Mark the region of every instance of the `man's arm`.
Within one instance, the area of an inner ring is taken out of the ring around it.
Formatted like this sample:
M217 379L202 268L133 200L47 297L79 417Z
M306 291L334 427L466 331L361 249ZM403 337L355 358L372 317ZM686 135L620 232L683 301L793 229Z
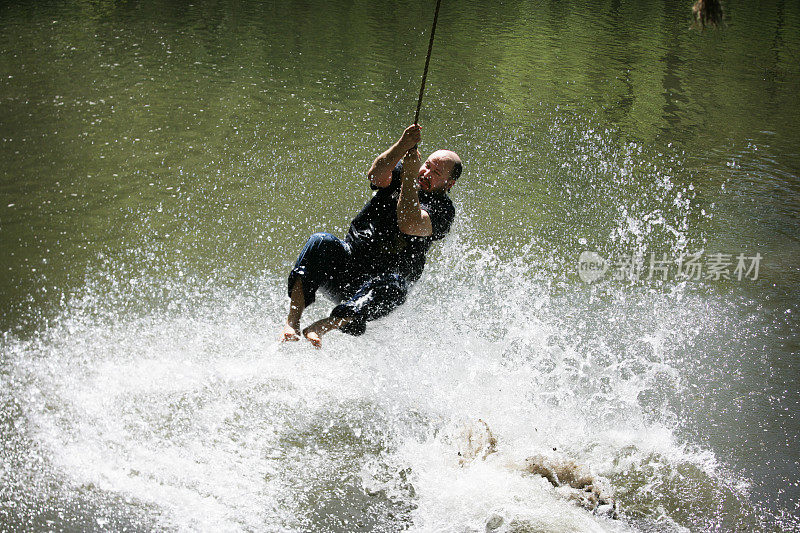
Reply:
M421 128L418 124L407 127L400 139L387 150L376 158L368 172L368 177L372 185L381 188L388 187L391 183L391 175L392 171L399 161L403 158L404 154L421 140Z
M428 213L420 207L416 182L421 164L419 151L413 147L403 158L403 173L397 208L397 215L399 230L405 234L424 237L433 235L432 222Z

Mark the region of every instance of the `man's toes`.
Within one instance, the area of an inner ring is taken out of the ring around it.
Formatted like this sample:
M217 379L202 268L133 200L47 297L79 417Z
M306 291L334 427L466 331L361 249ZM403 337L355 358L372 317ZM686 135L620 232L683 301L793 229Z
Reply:
M288 325L284 327L282 338L282 342L293 341L299 341L300 339L296 329Z
M311 331L305 331L304 334L305 336L311 343L315 348L321 348L321 339L319 335L315 332Z

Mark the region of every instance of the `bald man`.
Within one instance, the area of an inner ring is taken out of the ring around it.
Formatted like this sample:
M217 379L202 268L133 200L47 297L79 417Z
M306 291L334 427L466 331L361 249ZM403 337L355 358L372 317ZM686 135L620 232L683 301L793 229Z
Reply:
M410 285L419 279L425 266L425 255L432 242L443 238L448 233L456 211L447 194L461 174L462 164L458 154L447 149L433 152L423 164L416 146L421 140L421 126L413 125L406 128L399 140L375 159L368 173L371 188L377 191L352 222L346 237L342 240L329 233L314 233L301 252L288 278L288 293L291 300L282 341L300 340L300 319L305 308L314 303L318 289L338 304L327 318L317 321L302 330L302 335L317 347L321 347L321 337L329 331L337 329L352 335L364 334L367 321L384 316L404 302Z

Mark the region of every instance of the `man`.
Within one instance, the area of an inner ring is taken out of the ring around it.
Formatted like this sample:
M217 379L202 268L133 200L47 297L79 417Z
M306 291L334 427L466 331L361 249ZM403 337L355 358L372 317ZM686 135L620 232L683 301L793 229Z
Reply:
M305 308L314 302L317 290L321 290L338 303L329 316L310 325L301 332L316 347L321 347L321 337L330 330L339 329L348 334L359 335L365 331L366 321L382 317L404 302L410 285L420 277L425 263L425 254L433 241L443 238L449 230L456 211L447 193L461 174L461 161L456 153L448 150L435 151L422 165L416 145L421 141L421 126L413 125L406 128L399 140L375 159L368 173L371 189L378 190L352 222L344 241L328 233L314 233L301 252L288 278L288 291L291 301L283 336L284 341L299 341L300 319Z

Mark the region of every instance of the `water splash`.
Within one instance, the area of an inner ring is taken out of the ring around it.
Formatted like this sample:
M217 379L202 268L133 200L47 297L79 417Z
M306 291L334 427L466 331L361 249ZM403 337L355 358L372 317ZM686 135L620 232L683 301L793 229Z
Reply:
M481 528L496 514L509 528L531 527L549 531L622 530L634 522L655 523L677 514L697 485L710 494L723 490L735 495L708 451L690 448L676 436L670 401L682 388L679 348L689 340L670 326L701 311L703 302L676 302L671 294L641 291L604 299L576 287L554 288L545 271L529 272L526 260L503 262L489 249L468 248L464 239L453 239L429 270L428 277L400 311L371 325L368 334L360 338L331 335L324 351L314 351L304 344L280 345L274 340L284 311L283 281L265 276L240 289L182 279L171 287L161 305L144 313L129 312L126 302L158 290L157 280L138 279L136 294L88 288L79 296L68 298L63 313L48 328L25 340L5 335L3 385L20 407L14 422L44 451L45 464L65 475L67 492L92 490L125 496L133 507L157 506L163 526L181 529L308 529L340 531L358 527L389 531L408 526L415 530ZM613 523L573 506L547 483L512 466L529 456L554 449L613 482L625 521ZM459 466L454 435L462 424L478 418L486 420L498 438L498 454L468 467ZM675 475L691 478L682 486ZM648 505L647 494L661 506Z
M545 195L571 190L571 202L554 206L572 226L589 212L606 218L583 237L543 231L512 248L475 244L476 211L466 211L401 310L372 324L362 338L331 334L323 351L275 341L286 307L283 277L269 273L238 279L192 273L191 265L160 261L159 244L132 251L128 263L105 259L77 293L66 296L50 323L27 336L3 335L1 379L20 446L4 451L26 474L46 482L16 485L12 498L46 500L56 492L67 499L83 494L118 522L180 529L365 531L430 530L567 531L677 530L709 527L760 528L759 515L747 501L746 482L727 472L710 451L682 439L683 397L700 330L691 326L727 312L724 302L679 283L641 284L606 282L589 286L576 279L574 264L581 246L595 244L600 251L682 250L696 237L688 233L695 210L690 189L674 185L675 155L640 164L641 145L615 142L613 132L562 128L557 122L549 131L553 146L570 146L570 153L552 155L566 164L541 163L557 177L560 189L540 192ZM607 480L620 507L620 522L579 509L545 479L520 467L529 456L556 454ZM497 439L497 452L465 466L458 459L460 428L478 419L486 421ZM311 319L327 312L321 304L308 310Z

